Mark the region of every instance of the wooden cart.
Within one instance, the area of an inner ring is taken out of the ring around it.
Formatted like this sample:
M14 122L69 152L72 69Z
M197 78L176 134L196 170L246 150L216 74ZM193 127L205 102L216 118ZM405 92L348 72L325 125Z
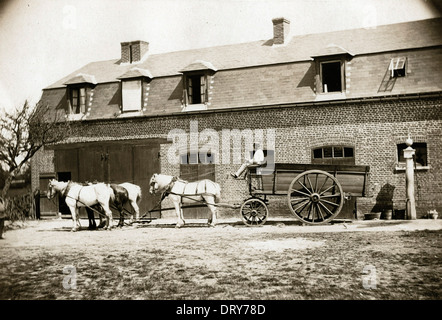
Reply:
M248 169L248 182L250 197L240 206L240 211L243 222L248 225L261 225L266 222L269 212L267 205L268 201L267 196L286 196L288 208L295 217L306 224L322 224L332 221L340 212L344 202L348 197L360 197L367 196L367 190L369 171L369 166L343 165L297 164L276 163L273 169L268 167L253 167Z

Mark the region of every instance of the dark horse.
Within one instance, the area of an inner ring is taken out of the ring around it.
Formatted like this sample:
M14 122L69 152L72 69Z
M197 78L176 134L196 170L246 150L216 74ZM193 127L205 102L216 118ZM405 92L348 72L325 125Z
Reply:
M110 200L110 206L114 205L118 210L120 214L119 222L117 226L121 228L124 224L124 206L129 200L129 194L127 189L117 184L110 184L110 188L112 189L113 193ZM94 210L99 211L100 223L98 227L99 229L105 222L101 219L104 215L103 208L99 205L95 205L90 208L86 207L87 212L89 221L89 229L92 230L97 229L97 227L94 216Z

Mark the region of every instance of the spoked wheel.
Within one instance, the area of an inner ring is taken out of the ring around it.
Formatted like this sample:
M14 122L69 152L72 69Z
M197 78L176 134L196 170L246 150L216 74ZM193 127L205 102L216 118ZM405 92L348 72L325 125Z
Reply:
M332 220L338 215L342 208L344 200L344 194L341 186L337 179L332 175L326 172L319 170L312 170L304 172L296 177L291 183L288 192L288 205L291 211L298 219L307 224L319 224L326 223Z
M240 209L242 219L245 224L249 226L257 226L262 225L266 222L268 215L268 210L267 206L264 201L257 198L252 198L245 201L242 205Z

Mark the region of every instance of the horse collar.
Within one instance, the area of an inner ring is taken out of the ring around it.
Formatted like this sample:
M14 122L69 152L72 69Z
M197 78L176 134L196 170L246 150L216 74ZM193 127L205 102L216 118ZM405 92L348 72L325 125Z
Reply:
M69 181L63 193L62 192L62 196L67 197L68 194L73 183L70 181Z

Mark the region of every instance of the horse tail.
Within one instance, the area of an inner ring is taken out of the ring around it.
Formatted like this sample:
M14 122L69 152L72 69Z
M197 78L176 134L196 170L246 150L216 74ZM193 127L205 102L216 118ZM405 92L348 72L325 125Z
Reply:
M142 198L142 192L141 187L137 186L138 188L137 187L138 191L136 200L137 204Z
M108 185L108 187L110 191L110 200L111 202L115 202L115 191L113 185L112 187L112 183L111 185Z
M221 198L221 188L219 184L214 182L215 190L216 190L215 197L215 202L218 203L220 202Z

